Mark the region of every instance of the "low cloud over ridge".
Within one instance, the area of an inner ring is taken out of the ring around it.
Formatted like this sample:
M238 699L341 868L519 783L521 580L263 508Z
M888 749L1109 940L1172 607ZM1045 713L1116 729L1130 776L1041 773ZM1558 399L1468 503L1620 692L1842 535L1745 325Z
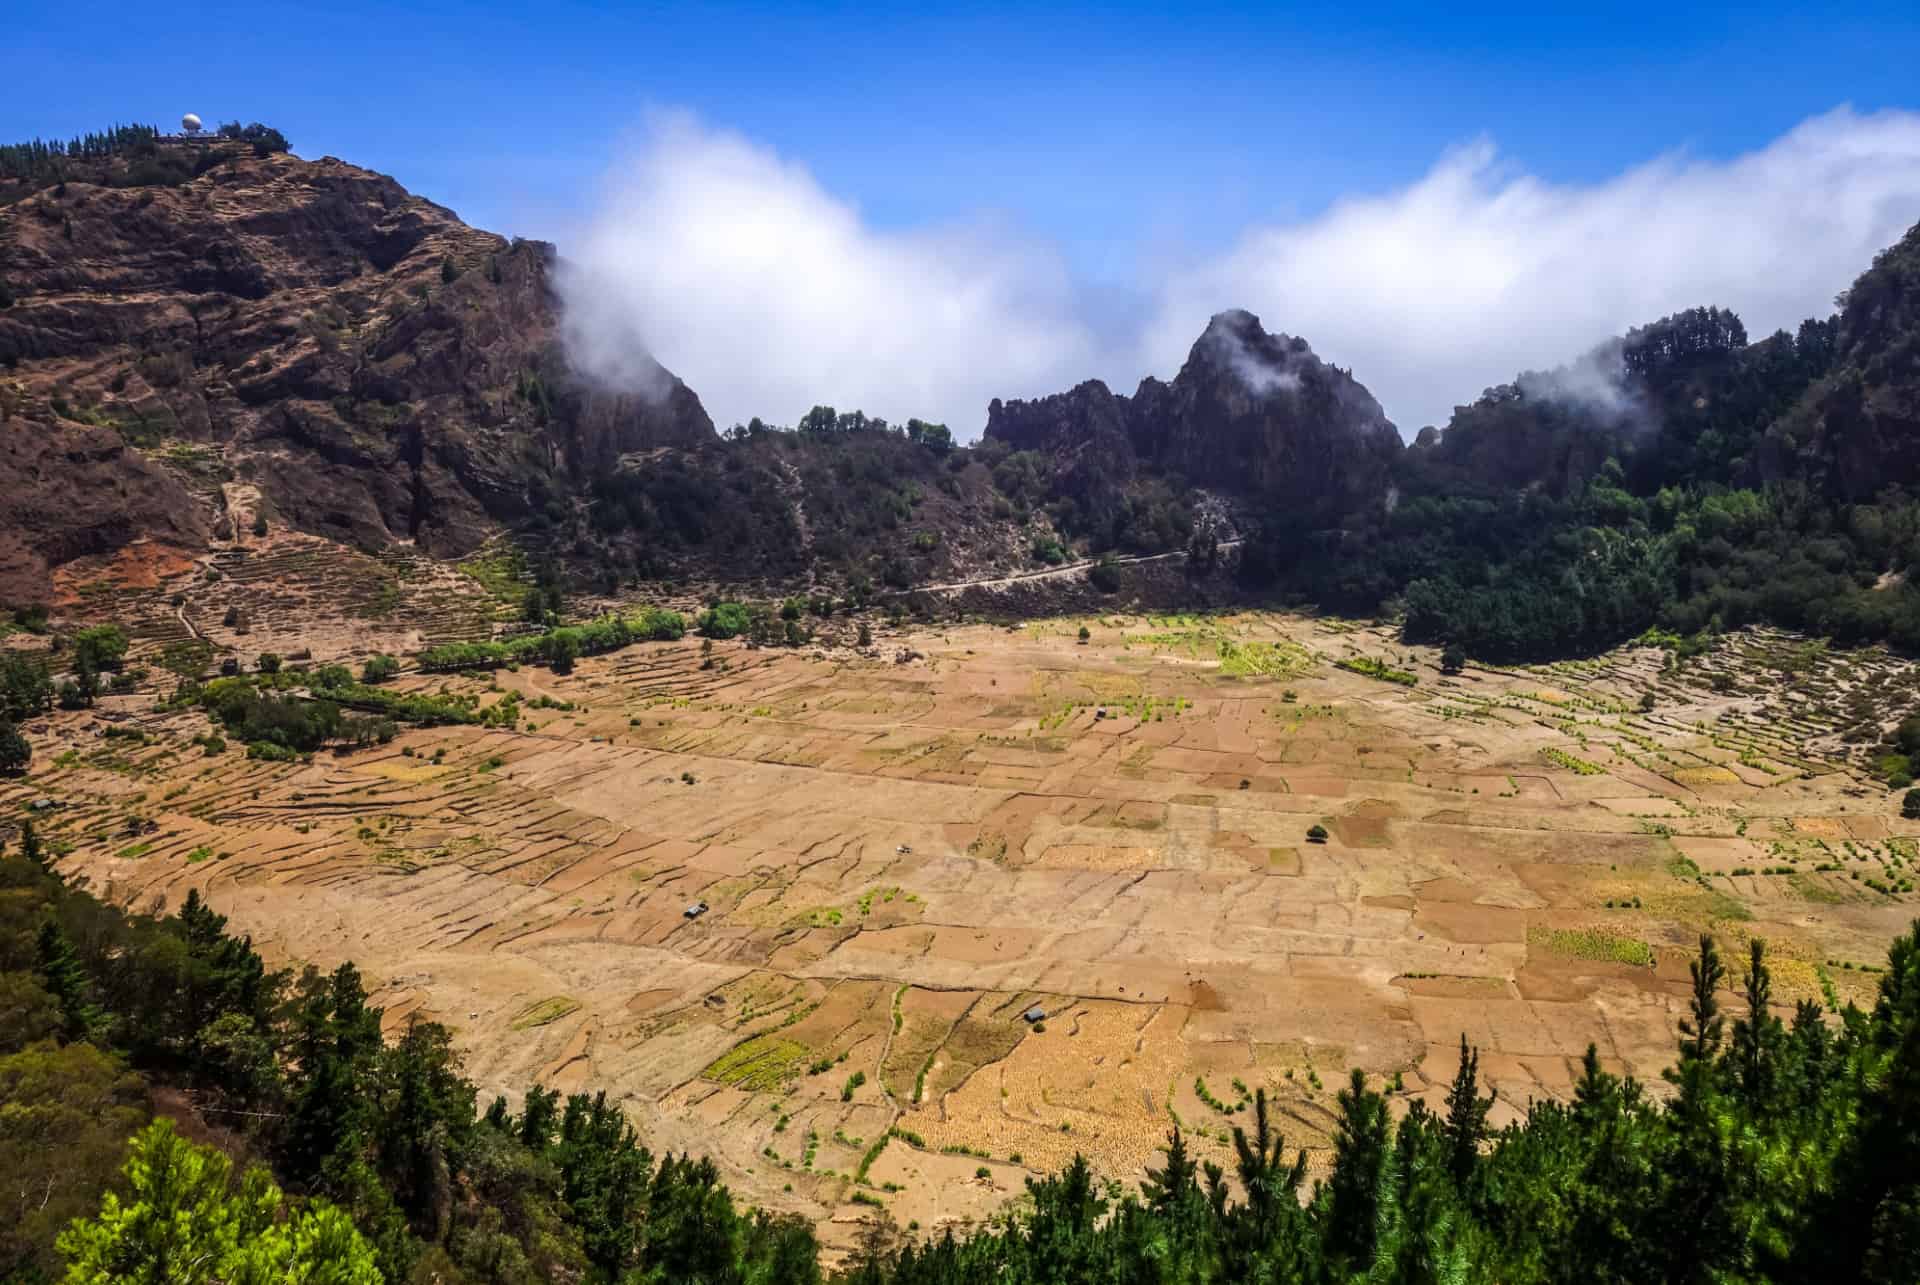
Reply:
M977 432L991 397L1051 392L1058 380L1096 364L1093 336L1079 321L1073 286L1058 254L986 221L898 233L875 229L802 168L741 137L676 115L655 121L642 144L616 166L585 234L562 249L568 260L561 277L570 352L592 373L618 381L631 374L631 347L640 342L699 393L717 425L754 417L790 424L816 402L888 417L946 419L963 435Z
M1521 371L1568 363L1609 335L1689 305L1716 303L1739 311L1753 336L1830 312L1832 297L1920 217L1920 113L1861 114L1842 108L1807 121L1760 149L1720 162L1665 155L1597 184L1552 184L1515 169L1485 140L1453 150L1406 188L1342 202L1305 221L1249 227L1228 249L1135 284L1148 320L1134 335L1112 335L1057 250L990 221L898 232L875 227L802 168L743 138L679 117L663 119L615 170L585 231L564 247L570 342L577 362L609 378L632 373L631 350L642 343L696 390L721 425L756 415L788 423L815 401L886 415L946 419L963 438L978 434L989 398L1037 395L1100 376L1126 392L1142 374L1172 375L1211 314L1232 306L1254 310L1269 328L1306 336L1323 357L1353 369L1405 432L1444 420L1453 405Z

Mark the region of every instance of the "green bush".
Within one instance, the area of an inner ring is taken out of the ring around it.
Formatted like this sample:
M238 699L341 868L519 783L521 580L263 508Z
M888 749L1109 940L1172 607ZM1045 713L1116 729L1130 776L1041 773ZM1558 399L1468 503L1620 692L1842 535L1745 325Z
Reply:
M54 700L55 692L46 663L36 655L20 650L0 647L0 718L16 721L30 718L50 708Z
M80 629L73 636L76 665L89 661L97 670L113 670L123 662L129 645L127 634L117 625L108 624Z
M361 1235L347 1212L318 1197L283 1210L283 1195L264 1168L256 1167L235 1183L227 1155L178 1137L171 1120L159 1118L132 1139L130 1155L122 1171L127 1199L109 1196L97 1218L77 1218L58 1240L68 1263L68 1280L325 1281L341 1285L376 1285L383 1279L373 1247Z
M698 618L698 631L705 637L717 639L732 639L744 633L750 628L751 620L748 610L742 603L728 601L715 604Z
M1369 656L1336 660L1335 667L1345 670L1404 686L1415 686L1419 680L1412 672L1391 667L1383 661Z
M30 764L32 757L32 747L13 722L0 719L0 774L17 774L25 771Z
M615 651L638 641L676 641L686 634L686 622L679 613L662 609L649 609L634 617L606 616L584 625L567 626L502 642L451 643L427 649L414 658L423 672L453 672L462 670L506 668L528 660L552 664L564 656L569 664L573 658Z

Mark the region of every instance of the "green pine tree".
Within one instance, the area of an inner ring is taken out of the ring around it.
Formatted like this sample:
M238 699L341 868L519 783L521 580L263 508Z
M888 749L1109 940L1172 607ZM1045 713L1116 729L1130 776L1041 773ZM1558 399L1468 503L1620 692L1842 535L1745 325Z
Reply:
M1448 1155L1448 1168L1456 1185L1465 1187L1479 1158L1479 1149L1487 1134L1487 1115L1494 1101L1494 1097L1479 1098L1477 1091L1478 1050L1470 1047L1463 1032L1461 1037L1459 1065L1448 1094L1446 1119L1444 1129Z
M165 1285L266 1285L270 1282L300 1282L306 1285L382 1285L374 1254L347 1214L323 1201L313 1201L284 1219L282 1194L264 1169L251 1169L235 1186L227 1157L178 1138L170 1121L161 1118L135 1137L123 1172L127 1196L107 1191L97 1218L76 1220L59 1238L58 1247L68 1261L67 1281L79 1285L118 1283Z
M108 1014L94 1002L92 982L58 921L48 917L41 925L36 942L39 971L43 987L59 1002L64 1037L69 1041L93 1040L105 1034L109 1021Z

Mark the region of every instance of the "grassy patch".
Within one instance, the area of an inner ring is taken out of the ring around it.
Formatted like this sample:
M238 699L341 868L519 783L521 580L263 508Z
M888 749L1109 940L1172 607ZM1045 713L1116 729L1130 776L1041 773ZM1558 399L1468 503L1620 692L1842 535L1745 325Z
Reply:
M752 1037L727 1051L702 1071L703 1078L749 1090L772 1090L781 1088L798 1078L810 1056L810 1050L803 1044L771 1034Z
M978 835L970 842L967 851L969 856L996 863L1004 859L1007 851L1007 840L1004 834L997 832L991 832Z
M508 544L498 544L482 550L459 564L459 570L476 580L497 602L517 608L521 605L530 582L527 576L524 556L518 548Z
M1222 636L1216 644L1222 674L1231 677L1291 677L1305 672L1312 665L1312 655L1305 647L1289 642L1242 641Z
M1338 668L1380 680L1410 687L1418 683L1417 674L1391 667L1377 658L1363 657L1337 660L1334 665Z
M1733 921L1744 922L1753 920L1754 916L1749 908L1742 902L1733 896L1717 889L1711 889L1705 899L1705 911L1709 921Z
M530 1029L546 1025L577 1010L580 1006L578 1001L566 996L554 996L542 1000L530 1006L512 1020L511 1029L517 1031Z
M891 1140L893 1133L889 1131L880 1135L867 1149L863 1154L855 1172L855 1182L864 1182L872 1165Z
M1528 933L1529 943L1566 957L1599 962L1616 962L1642 967L1653 967L1655 960L1653 951L1645 942L1598 928L1572 929L1553 929L1534 926Z
M1572 771L1577 775L1583 776L1600 775L1605 770L1599 765L1577 757L1560 749L1551 747L1543 750L1543 755L1549 762Z
M899 893L897 886L870 888L858 898L859 913L863 916L870 914L874 903L877 897L883 904L892 902Z
M1848 898L1811 874L1795 871L1788 876L1788 882L1798 895L1805 900L1821 904L1839 904L1845 902Z

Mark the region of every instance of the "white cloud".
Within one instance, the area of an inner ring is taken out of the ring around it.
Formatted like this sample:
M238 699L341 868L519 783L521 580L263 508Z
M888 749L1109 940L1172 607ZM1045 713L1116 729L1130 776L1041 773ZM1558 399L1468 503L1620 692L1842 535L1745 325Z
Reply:
M1718 163L1666 156L1594 185L1552 185L1503 165L1493 145L1484 141L1447 153L1420 181L1386 195L1347 201L1304 223L1248 229L1229 252L1172 276L1144 340L1143 357L1156 368L1172 370L1210 314L1229 304L1254 310L1268 327L1307 337L1322 356L1354 369L1407 434L1426 423L1444 424L1452 406L1525 370L1567 363L1609 335L1698 303L1737 310L1754 338L1831 311L1832 297L1920 218L1920 115L1892 111L1864 117L1844 108L1810 120L1760 150Z
M568 339L576 361L605 378L631 376L641 346L689 384L721 426L756 416L791 424L816 402L902 420L912 416L946 421L963 437L978 434L990 398L1044 394L1086 376L1094 364L1091 332L1078 318L1076 292L1057 254L983 221L900 234L873 229L803 169L736 135L677 116L657 119L638 148L617 166L585 234L563 247Z
M1446 153L1425 176L1392 193L1344 201L1308 220L1248 228L1226 251L1136 283L1149 318L1130 334L1112 335L1110 296L1073 280L1061 253L988 220L902 232L877 229L801 167L746 139L679 117L662 118L613 172L586 230L563 246L569 336L577 361L606 376L632 375L642 346L693 386L719 425L757 415L788 423L817 401L898 419L913 415L947 420L962 437L977 433L990 398L1041 395L1098 375L1126 392L1143 373L1173 374L1212 313L1238 306L1257 312L1268 328L1306 337L1323 357L1353 369L1407 434L1520 371L1569 363L1607 336L1689 305L1715 303L1738 310L1754 337L1830 310L1832 296L1920 217L1920 114L1859 114L1843 108L1810 120L1759 150L1723 161L1667 155L1594 185L1553 184L1514 169L1484 140Z

